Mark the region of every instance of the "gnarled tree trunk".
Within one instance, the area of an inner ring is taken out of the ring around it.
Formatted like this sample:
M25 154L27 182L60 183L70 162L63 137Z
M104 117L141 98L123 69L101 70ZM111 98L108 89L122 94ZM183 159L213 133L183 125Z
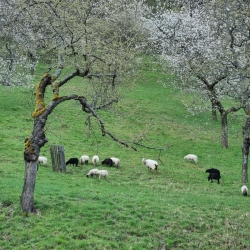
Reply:
M24 154L25 166L24 183L20 202L22 211L30 213L35 211L34 202L34 193L36 180L36 176L38 168L38 158L40 151L41 147L48 141L44 133L44 128L46 119L42 116L38 116L34 122L34 128L33 132L30 137L25 140L25 149Z

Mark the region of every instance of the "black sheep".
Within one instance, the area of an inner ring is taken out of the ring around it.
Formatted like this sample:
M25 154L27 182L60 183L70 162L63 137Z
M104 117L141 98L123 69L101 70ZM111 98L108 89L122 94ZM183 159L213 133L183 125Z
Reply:
M102 161L102 165L105 165L103 164L108 165L111 167L112 167L114 163L113 163L112 159L108 158L106 158L106 159Z
M66 165L71 165L71 163L74 167L75 165L78 166L78 158L70 158L66 163Z
M208 177L208 182L210 179L212 183L213 181L213 179L217 180L218 184L220 184L220 177L221 179L220 173L210 173Z
M220 174L220 171L218 169L212 168L211 169L207 169L206 172L207 173L216 173Z

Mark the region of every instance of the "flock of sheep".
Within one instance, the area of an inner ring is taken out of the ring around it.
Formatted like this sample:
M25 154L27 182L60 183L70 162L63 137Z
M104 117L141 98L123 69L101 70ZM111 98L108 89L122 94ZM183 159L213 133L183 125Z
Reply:
M213 182L213 180L217 180L217 183L220 184L220 179L221 177L219 169L212 168L206 170L206 173L209 173L208 180L209 181ZM108 176L108 171L106 170L100 170L96 168L90 170L86 176L87 177L89 177L98 176L100 180L101 177L107 178ZM158 168L158 162L154 160L142 158L142 162L150 171L154 169L157 174ZM111 167L114 166L117 168L120 167L120 159L113 157L109 158L107 158L102 161L102 165L106 165ZM184 157L184 160L191 161L192 161L197 164L198 160L197 156L193 154L189 154ZM70 158L66 163L66 165L69 165L78 166L79 161L78 158ZM80 163L81 165L86 164L88 164L90 159L88 155L84 155L80 157ZM98 156L94 155L92 158L92 163L95 167L96 166L100 160ZM39 157L38 161L44 165L48 164L47 163L47 158L43 156L39 156ZM245 185L241 187L241 191L244 196L248 196L248 189Z

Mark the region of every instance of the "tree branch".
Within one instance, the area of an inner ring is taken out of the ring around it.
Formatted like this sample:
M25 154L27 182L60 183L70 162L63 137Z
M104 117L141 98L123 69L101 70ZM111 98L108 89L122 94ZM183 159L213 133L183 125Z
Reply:
M147 146L144 145L136 142L133 142L133 144L143 147L149 149L160 150L164 150L171 147L171 145L167 145L167 143L165 148L159 148Z
M105 136L107 134L108 135L115 141L116 141L121 144L127 147L131 147L133 150L137 151L137 149L136 148L131 146L127 143L123 141L120 140L114 136L114 135L107 131L105 131Z

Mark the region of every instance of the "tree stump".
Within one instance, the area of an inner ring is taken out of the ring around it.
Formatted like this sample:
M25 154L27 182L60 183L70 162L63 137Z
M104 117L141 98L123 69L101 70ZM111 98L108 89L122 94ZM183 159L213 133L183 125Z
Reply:
M52 169L53 171L62 172L66 173L66 168L64 152L64 147L59 145L58 146L54 145L52 145L50 146L50 150L52 165Z

